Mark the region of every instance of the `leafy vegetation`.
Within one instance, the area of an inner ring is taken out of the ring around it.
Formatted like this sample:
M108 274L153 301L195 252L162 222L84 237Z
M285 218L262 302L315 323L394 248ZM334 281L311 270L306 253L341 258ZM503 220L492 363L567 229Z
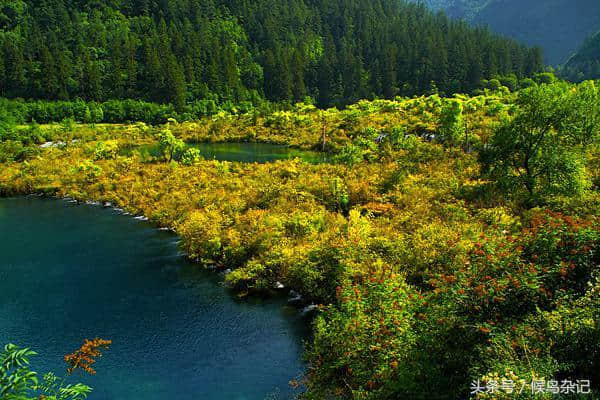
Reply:
M589 185L583 164L585 146L577 145L597 140L600 125L595 117L598 113L596 101L598 94L596 86L587 82L572 94L564 85L536 86L520 91L517 101L518 108L515 115L505 120L497 130L490 145L482 154L485 160L484 165L489 174L505 193L518 193L520 189L526 190L528 202L551 195L577 195ZM588 130L576 129L583 128L582 114L584 119L590 119L591 125ZM582 104L577 101L582 97L586 98ZM586 96L591 89L592 98Z
M0 120L6 124L10 122L20 124L34 122L42 124L71 120L83 123L107 123L144 122L150 124L159 124L166 123L169 119L184 120L192 120L221 112L242 113L247 112L253 108L251 103L243 102L235 103L223 103L218 106L211 100L193 102L187 105L178 113L172 105L162 105L135 100L110 100L102 103L77 101L51 101L43 100L29 101L0 99L0 108L7 113L0 116ZM267 108L269 104L259 103Z
M76 400L85 399L93 389L81 383L73 384L67 384L67 378L61 378L50 372L45 374L41 380L38 379L38 374L29 368L30 358L38 354L27 348L20 348L13 344L8 344L0 354L0 400L32 400L36 399L57 400ZM112 341L97 338L91 341L86 339L84 345L73 354L65 356L65 360L68 364L67 375L73 373L76 369L80 369L91 374L95 374L94 370L90 367L101 354L100 348L108 349Z
M480 95L428 96L357 102L343 109L318 109L309 102L273 112L220 113L195 121L171 121L162 126L69 124L13 127L3 142L37 149L34 154L1 150L5 161L0 166L0 195L43 193L62 197L109 202L177 232L189 257L203 265L230 271L224 281L240 295L271 292L281 285L302 294L305 303L318 305L312 342L307 347L306 399L490 398L489 394L471 395L470 383L475 380L483 382L589 379L598 396L600 255L599 89L593 81L571 86L544 74L527 83L517 79L520 91L512 92L500 82L487 82ZM328 152L328 163L309 164L298 159L259 164L206 160L189 151L173 158L182 143L250 141L275 143ZM31 138L39 136L62 145L39 148ZM161 143L162 153L155 155L142 151L143 146ZM540 398L530 389L518 398Z
M158 140L159 150L166 160L166 161L171 162L173 159L175 154L182 151L185 146L184 142L180 139L176 138L168 128L158 134Z

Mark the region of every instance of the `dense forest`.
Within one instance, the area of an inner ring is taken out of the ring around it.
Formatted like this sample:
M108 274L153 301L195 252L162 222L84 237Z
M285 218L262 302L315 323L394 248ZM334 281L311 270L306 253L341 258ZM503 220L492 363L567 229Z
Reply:
M418 0L435 10L442 10L448 15L454 18L462 18L475 25L488 26L492 31L502 34L530 45L540 46L544 50L545 60L548 64L557 65L565 63L586 37L600 30L600 2L593 0L439 0Z
M162 103L171 103L180 108L187 102L199 99L209 99L217 101L298 100L310 95L321 106L343 104L365 98L411 95L431 91L446 93L467 92L475 88L482 78L513 73L519 77L530 75L543 67L541 51L494 35L484 29L472 29L465 22L452 21L442 15L434 15L423 6L392 0L368 1L328 0L310 1L294 0L284 3L272 0L250 2L235 0L190 1L117 0L108 2L67 0L17 0L3 3L0 12L0 96L12 98L77 99L103 101L109 99L135 98Z

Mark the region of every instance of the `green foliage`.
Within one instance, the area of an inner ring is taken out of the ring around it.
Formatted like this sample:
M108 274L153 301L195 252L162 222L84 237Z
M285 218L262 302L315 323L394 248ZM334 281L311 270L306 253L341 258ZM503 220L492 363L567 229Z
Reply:
M166 128L158 134L158 141L160 153L163 155L166 161L171 162L176 154L180 152L185 148L185 144L182 140L175 137L172 133L170 129Z
M480 86L484 89L494 92L500 92L504 91L515 92L519 90L524 89L540 84L551 84L556 83L560 80L554 73L553 71L546 71L533 74L529 77L519 78L516 74L500 75L494 75L492 79L488 80L484 79L481 82Z
M11 137L13 133L15 128L16 120L14 113L12 111L2 107L0 110L0 139L3 140L8 137Z
M98 177L100 177L103 171L101 167L90 160L85 160L77 165L73 170L74 173L82 176L82 177L85 182L92 183L96 181Z
M43 381L35 389L43 393L47 393L44 398L48 400L78 400L87 398L87 395L93 390L88 386L80 383L74 384L65 384L64 379L59 378L54 374L50 372L43 375Z
M7 115L3 117L0 115L0 162L18 161L22 161L33 157L40 153L37 145L45 140L45 136L40 130L37 124L32 124L24 129L17 127L15 123L15 118Z
M357 145L353 144L348 144L342 148L340 152L336 154L335 159L338 162L343 163L351 167L358 163L362 162L364 159L364 154L365 152L363 148Z
M492 91L499 91L502 85L500 81L496 78L485 81L485 79L482 83L484 87Z
M349 204L349 198L347 188L342 179L338 177L334 177L330 184L331 198L329 204L332 209L338 211L343 211L347 212Z
M29 368L29 358L37 354L26 348L20 348L12 344L7 344L0 356L0 398L4 400L32 400L36 399L59 400L80 400L86 398L92 389L86 385L80 384L66 384L65 379L59 378L51 372L44 375L40 382L36 373Z
M576 146L582 146L586 147L592 144L597 144L600 139L600 89L594 81L586 81L574 87L567 95L566 102L567 112L560 123L560 129L567 137L569 144Z
M75 122L76 122L74 118L68 117L69 118L64 118L60 123L60 129L61 129L63 133L68 133L72 131L75 126Z
M39 154L40 152L39 148L35 145L23 145L22 141L10 140L0 141L0 162L24 161L25 160L33 157Z
M0 397L3 399L17 398L21 397L24 398L30 386L37 384L37 380L36 373L29 370L28 366L30 357L37 354L29 349L21 349L12 344L7 344L0 356Z
M110 159L114 159L117 157L119 149L118 143L115 141L101 141L96 144L94 151L94 155L96 160Z
M576 103L572 103L568 90L563 84L534 86L519 92L516 114L502 123L495 133L491 146L482 153L482 159L490 177L504 190L517 196L525 196L525 201L532 205L552 195L578 195L589 186L586 176L583 158L581 152L569 143L573 135L578 136L578 131L570 129L568 121L577 120L575 124L581 126L580 110L586 110L595 106L598 97L582 98ZM596 119L592 119L591 128L587 129L585 135L595 130ZM523 188L527 194L522 193Z
M466 330L461 336L463 341L458 348L471 348L478 352L481 365L471 365L471 374L505 377L508 370L517 375L509 377L515 381L535 379L536 376L548 379L560 372L570 374L583 374L591 379L597 378L597 371L589 360L594 354L577 359L576 355L599 347L597 332L587 329L597 323L593 318L599 315L590 309L568 307L573 312L593 317L583 325L571 320L557 330L557 321L572 301L585 305L585 299L595 292L595 277L598 272L596 264L600 242L598 219L589 222L557 214L536 212L532 216L527 228L518 236L504 238L484 237L476 244L468 264L449 275L440 275L429 283L436 289L430 301L448 312L447 304L453 304L453 311L447 314L444 324L456 324ZM585 339L569 341L567 327L574 323L581 330ZM475 335L467 333L469 328L479 333ZM557 319L549 323L551 316Z
M361 280L338 287L335 303L315 320L315 338L308 356L312 366L308 398L390 399L399 398L466 398L469 392L468 383L473 380L510 379L517 383L534 379L551 379L558 374L594 380L598 377L598 351L600 345L598 331L598 258L600 246L600 226L597 219L587 221L539 211L532 214L525 229L516 236L481 236L469 254L467 262L447 271L431 274L431 279L419 288L407 285L403 276L373 272ZM518 398L531 399L536 397L528 389Z
M201 151L197 149L192 147L185 150L182 154L180 160L181 164L189 166L194 164L197 162L202 159Z
M183 248L192 260L227 272L224 282L240 295L271 292L281 284L302 294L302 302L318 304L312 345L307 346L306 399L467 399L472 380L590 379L600 383L598 356L599 196L596 190L587 190L588 182L600 183L596 84L532 83L529 87L513 94L505 87L473 97L465 95L365 100L344 109L320 110L305 104L283 110L271 104L233 114L222 112L195 122L177 123L178 114L166 117L167 126L152 128L145 125L77 126L69 133L56 126L17 127L4 142L35 143L40 140L79 139L62 148L45 148L25 162L9 162L0 164L0 194L50 193L85 200L109 201L177 231ZM295 159L262 164L195 159L197 154L181 147L181 143L226 141L275 143L308 149L328 149L327 162L311 164ZM113 141L123 150L136 148L128 158L125 154L96 160L95 148ZM154 134L163 142L159 156L193 165L193 169L156 161ZM114 102L114 115L127 114L124 102ZM445 145L437 141L442 124L447 133ZM147 150L149 163L136 154ZM519 398L535 399L529 391ZM530 175L523 163L527 154ZM526 182L533 182L530 194ZM530 208L543 203L544 209Z
M501 85L507 88L512 92L516 91L519 87L519 83L518 78L516 75L512 74L507 74L509 75L504 75L499 77L499 78Z
M464 136L465 130L462 113L463 113L463 104L458 100L453 99L445 102L442 108L440 119L440 129L439 129L441 141L451 146L458 144Z
M217 263L221 257L223 246L223 240L221 231L222 227L225 222L222 214L213 208L209 209L199 210L191 214L182 225L179 230L186 233L183 236L191 258L198 259L205 263Z
M136 100L109 100L103 103L76 101L53 101L45 100L25 101L21 99L11 100L0 97L0 134L19 123L45 123L61 122L68 119L79 122L92 124L105 123L143 122L154 125L165 123L171 118L183 121L193 120L223 112L235 114L248 112L255 107L266 102L259 98L254 98L252 102L244 101L236 103L229 101L217 102L213 100L197 100L177 109L172 104L159 104Z
M416 394L418 390L416 379L417 370L413 369L417 339L414 327L416 322L417 292L399 277L393 276L371 277L361 284L348 283L337 288L336 296L340 307L329 306L314 322L314 340L308 356L312 364L324 367L313 371L310 383L308 399L339 398L370 399L389 399L404 395Z
M596 277L596 279L589 282L584 295L578 298L568 298L554 310L543 313L543 318L548 324L549 338L555 343L553 353L560 361L559 370L564 373L568 373L574 370L582 376L590 377L593 381L599 379L600 363L599 345L600 341L600 278Z
M557 79L555 75L551 72L544 72L536 74L535 74L534 78L536 83L541 84L551 84L556 83Z

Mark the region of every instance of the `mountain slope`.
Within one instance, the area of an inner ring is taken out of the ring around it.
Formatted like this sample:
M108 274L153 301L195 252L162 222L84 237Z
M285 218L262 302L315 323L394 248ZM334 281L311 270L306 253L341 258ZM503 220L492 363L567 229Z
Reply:
M465 19L473 24L489 26L492 31L502 34L530 45L542 47L547 62L554 65L563 64L576 51L577 47L587 37L600 29L600 2L596 0L413 0L420 1L435 10L441 10L451 17Z
M416 2L421 2L435 11L444 11L449 16L455 18L462 18L471 21L477 14L480 11L493 0L413 0Z
M560 64L565 62L576 50L579 45L586 37L600 29L600 2L596 0L495 0L479 12L473 20L474 23L488 25L492 30L531 45L541 46L548 62L552 64Z
M565 65L561 72L563 76L573 81L581 81L587 79L600 79L600 32L587 39L579 50Z
M136 98L159 102L172 102L179 106L198 99L221 101L254 101L260 98L295 101L311 95L322 106L347 103L361 98L419 94L435 87L444 92L471 91L482 79L497 73L528 75L542 68L540 52L517 43L429 12L422 6L395 0L202 0L113 0L108 2L76 0L11 0L0 2L0 95L7 97L102 100L114 98Z

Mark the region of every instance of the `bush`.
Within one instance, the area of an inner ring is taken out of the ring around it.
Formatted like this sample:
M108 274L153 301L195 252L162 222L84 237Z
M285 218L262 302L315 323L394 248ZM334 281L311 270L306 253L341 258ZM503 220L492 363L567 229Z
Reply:
M204 263L210 264L218 263L223 255L223 246L222 231L224 219L221 213L217 210L212 208L192 212L185 221L178 229L183 239L184 246L190 257L198 260Z
M397 276L389 276L384 279L371 277L361 284L347 283L337 288L336 296L340 306L330 306L314 321L314 342L307 355L312 365L325 367L312 371L308 399L341 398L368 399L415 398L410 396L419 392L418 377L419 369L415 369L414 358L417 340L414 328L416 321L415 311L418 307L418 293Z
M114 141L108 141L104 142L102 141L97 143L94 152L94 156L96 160L114 159L117 157L119 149L118 142L113 140Z
M102 174L103 171L101 167L95 164L89 160L85 160L77 165L74 169L74 173L82 176L84 181L88 183L92 183L96 181L98 177Z
M199 150L195 148L189 148L185 150L181 156L180 161L183 165L189 166L194 164L199 161L202 157L200 150Z
M473 351L467 372L475 379L493 376L504 376L506 369L513 371L521 379L543 378L547 380L565 373L577 374L578 379L598 378L596 352L600 345L597 328L598 314L593 308L592 293L596 293L600 244L600 223L597 219L585 220L567 217L556 213L536 211L532 214L526 227L516 236L506 237L482 236L471 252L468 263L454 272L437 274L429 282L433 290L426 298L431 308L426 314L444 317L429 329L440 331L442 325L454 330L456 348L446 350L445 359L454 359L467 351ZM588 316L586 322L565 321L568 315ZM562 328L557 329L558 321L564 321ZM577 339L569 340L569 333L573 333Z
M343 163L350 167L351 167L363 161L364 159L364 150L360 146L353 144L348 144L341 149L337 155L336 153L334 160L337 162Z
M447 100L443 105L440 117L440 129L439 127L440 138L442 142L451 146L457 145L464 135L465 129L463 118L463 108L462 103L458 100L453 99L451 100Z
M185 147L185 143L180 139L176 138L169 129L163 129L158 135L158 142L160 152L164 157L166 161L171 162L178 153L182 151Z

